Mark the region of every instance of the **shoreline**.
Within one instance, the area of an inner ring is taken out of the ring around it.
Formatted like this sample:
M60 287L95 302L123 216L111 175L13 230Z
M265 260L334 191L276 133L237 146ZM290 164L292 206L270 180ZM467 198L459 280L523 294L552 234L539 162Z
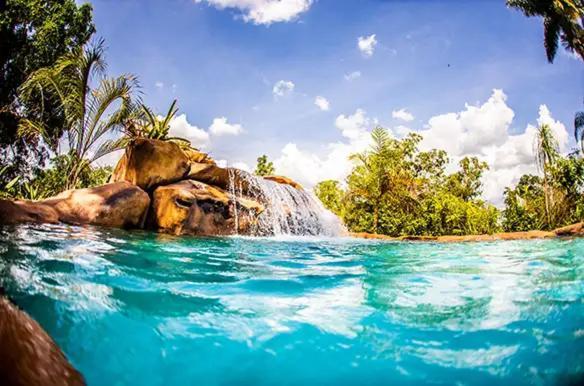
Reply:
M370 239L394 241L427 241L443 243L458 242L479 242L490 241L513 240L520 240L541 239L565 237L584 237L584 222L578 223L566 226L550 231L545 231L537 230L517 232L506 232L490 234L470 235L459 236L455 235L433 236L400 236L396 237L378 234L374 234L363 232L352 232L348 234L352 237L366 239Z

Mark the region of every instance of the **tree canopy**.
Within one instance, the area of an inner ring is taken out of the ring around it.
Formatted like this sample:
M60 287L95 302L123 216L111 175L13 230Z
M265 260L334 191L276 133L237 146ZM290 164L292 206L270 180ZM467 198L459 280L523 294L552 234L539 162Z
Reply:
M445 171L449 156L442 150L418 151L418 145L422 137L414 132L402 139L393 139L385 129L379 127L372 130L372 145L368 150L353 155L354 168L347 178L345 190L338 181L324 181L316 186L315 192L325 206L343 218L350 231L380 233L394 236L407 235L430 235L492 233L497 229L498 212L495 208L478 199L482 186L481 179L483 171L487 168L486 164L473 157L463 158L460 162L460 170L448 176Z
M47 155L35 140L26 140L18 135L17 130L22 117L32 114L29 104L23 102L18 95L18 90L31 73L41 68L53 65L59 57L80 47L88 41L95 30L92 20L92 7L88 4L78 6L74 0L8 0L0 2L0 163L10 164L10 171L4 174L4 178L11 178L16 174L26 174L31 168L43 162ZM45 106L43 115L33 117L44 122L48 130L60 135L64 118L58 107L45 100L30 101L35 106L41 103Z
M266 176L275 174L275 169L273 163L274 162L269 161L267 155L263 155L257 158L257 164L254 173L255 174L259 176Z

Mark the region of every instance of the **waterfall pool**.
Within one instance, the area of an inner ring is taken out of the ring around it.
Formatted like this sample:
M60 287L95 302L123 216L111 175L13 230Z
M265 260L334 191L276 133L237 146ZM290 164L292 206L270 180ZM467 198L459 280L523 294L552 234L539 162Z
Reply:
M151 233L46 225L0 228L0 283L9 297L42 325L84 375L89 385L552 385L580 384L584 379L584 239L564 239L448 244L374 241L338 238L179 238Z

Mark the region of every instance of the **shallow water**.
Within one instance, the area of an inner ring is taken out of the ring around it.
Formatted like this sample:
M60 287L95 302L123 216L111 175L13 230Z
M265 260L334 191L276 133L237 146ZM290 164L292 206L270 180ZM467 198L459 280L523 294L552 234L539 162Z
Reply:
M91 385L412 385L579 384L584 378L584 239L514 241L456 244L413 243L344 239L177 238L147 233L58 226L29 226L0 229L0 282L9 296L47 330Z

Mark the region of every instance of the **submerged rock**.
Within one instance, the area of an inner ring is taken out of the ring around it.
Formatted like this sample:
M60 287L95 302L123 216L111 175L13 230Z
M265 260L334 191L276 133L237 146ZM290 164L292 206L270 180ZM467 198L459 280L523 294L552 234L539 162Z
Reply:
M153 194L152 208L149 220L150 225L160 230L176 234L209 235L228 235L238 233L245 234L249 232L258 214L264 210L263 206L255 201L243 198L238 198L234 201L225 190L195 180L184 180L177 183L158 187Z
M4 297L0 295L0 380L2 385L43 386L76 386L85 384L83 377L69 362L57 345L38 323Z
M127 146L124 154L114 169L111 179L112 182L126 181L138 186L143 189L148 190L160 185L172 183L180 180L184 178L188 172L190 163L189 158L177 144L172 142L142 138L138 138Z
M80 189L66 191L54 197L40 201L18 201L0 200L0 224L14 224L30 222L47 223L61 222L80 225L88 224L124 228L131 228L142 227L150 202L149 196L142 189L127 182L116 182L92 188Z

